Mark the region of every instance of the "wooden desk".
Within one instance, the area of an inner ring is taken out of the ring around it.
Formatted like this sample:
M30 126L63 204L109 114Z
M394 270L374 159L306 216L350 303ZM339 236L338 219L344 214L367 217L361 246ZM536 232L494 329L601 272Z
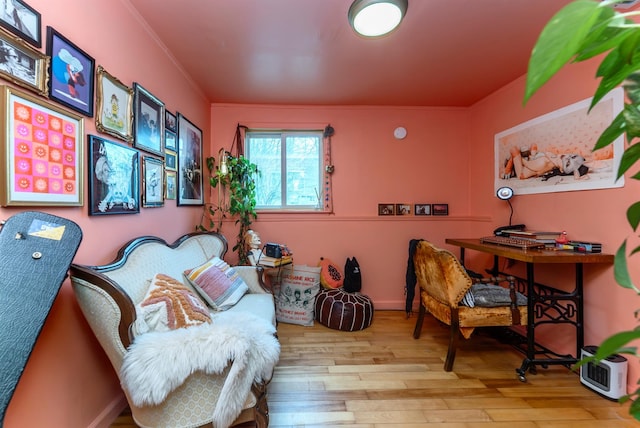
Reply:
M581 350L584 345L583 265L587 263L599 263L612 264L614 260L613 254L595 253L582 253L544 249L523 249L487 243L481 243L479 239L446 239L445 243L460 247L460 261L464 266L465 249L474 250L494 255L494 265L490 272L494 275L499 274L498 261L499 257L526 262L526 278L522 280L526 285L522 291L527 295L528 301L527 345L524 351L526 355L521 367L516 370L522 381L526 381L525 375L528 370L535 374L535 365L561 364L567 366L574 364L579 358ZM535 343L535 327L541 324L570 324L576 328L576 356L557 354ZM535 282L534 264L570 264L575 266L575 288L569 292L563 291ZM535 358L542 354L545 358Z

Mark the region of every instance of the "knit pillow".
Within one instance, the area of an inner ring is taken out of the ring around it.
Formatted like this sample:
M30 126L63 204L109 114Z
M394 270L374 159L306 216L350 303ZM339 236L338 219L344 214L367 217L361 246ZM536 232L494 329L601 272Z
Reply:
M220 311L227 310L237 303L249 289L247 285L234 269L218 257L214 257L201 265L189 270L184 271L184 276L211 308Z
M149 331L166 331L212 322L208 309L202 300L177 280L165 274L156 274L150 281L150 285L143 301L135 307L139 318L136 328L138 333Z

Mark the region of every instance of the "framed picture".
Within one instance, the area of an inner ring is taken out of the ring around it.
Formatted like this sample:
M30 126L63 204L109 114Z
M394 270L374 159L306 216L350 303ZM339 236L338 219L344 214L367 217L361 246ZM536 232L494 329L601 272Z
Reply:
M166 190L165 199L170 200L175 200L177 196L177 175L176 171L170 171L166 170Z
M12 33L36 47L40 48L42 44L41 33L41 14L21 0L4 0L2 8L4 12L0 14L0 25Z
M173 171L177 171L177 153L172 151L166 150L165 153L165 165L166 169Z
M591 107L592 98L582 100L542 115L498 133L494 137L494 190L504 187L510 187L516 195L624 187L624 176L617 178L618 167L623 161L625 150L624 132L616 133L611 144L594 151L593 149L600 136L625 108L625 95L622 87L617 87L604 96L595 106Z
M118 79L107 72L102 66L98 66L97 71L97 112L95 117L96 129L99 131L121 139L127 142L133 141L133 90L125 85Z
M40 95L47 97L48 95L47 81L49 80L49 57L23 42L22 40L3 30L0 30L0 77L1 77L17 85L35 92Z
M143 182L142 186L143 190L143 207L160 207L164 205L164 177L163 162L159 159L149 156L144 156L142 166L143 178Z
M448 214L448 204L432 204L431 207L432 215L437 216L447 216Z
M177 150L176 137L176 136L175 132L165 129L165 134L164 132L165 137L164 144L165 150L173 150L173 151Z
M394 215L395 211L394 210L395 205L393 204L378 204L378 215L381 216L385 216Z
M47 30L47 54L51 59L51 78L49 84L49 94L50 98L68 107L89 117L93 117L94 101L94 74L95 64L94 59L54 29L48 25Z
M414 215L419 216L426 216L431 215L431 205L429 204L415 204L414 207Z
M407 204L396 204L395 210L395 214L398 215L410 215L411 213L411 205Z
M157 155L163 155L164 123L165 110L164 103L150 93L139 84L134 82L134 146L138 148Z
M89 215L124 214L140 213L140 198L139 194L140 184L139 152L133 148L107 140L98 136L88 135L90 183L89 194Z
M0 206L83 206L83 117L77 115L25 92L6 86L0 86L1 104L4 108L3 112L4 134L0 140L4 146L0 152L0 164L4 166L0 175Z
M203 188L202 163L202 142L203 138L202 131L179 112L177 114L178 156L178 170L177 168L178 185L177 206L189 205L204 205Z
M169 111L165 109L165 128L175 133L177 130L177 120L175 115Z

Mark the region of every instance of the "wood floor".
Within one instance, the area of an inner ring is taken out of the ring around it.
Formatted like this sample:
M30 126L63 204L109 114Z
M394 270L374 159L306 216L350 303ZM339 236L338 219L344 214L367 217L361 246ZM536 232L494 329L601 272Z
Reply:
M277 331L282 347L280 361L269 389L270 427L435 428L462 428L493 427L516 428L591 428L640 427L628 414L628 407L603 398L582 386L576 374L561 366L551 366L547 369L539 368L536 375L528 374L526 383L519 382L514 369L522 363L522 354L478 331L459 348L453 371L448 373L442 370L449 331L427 316L420 340L412 339L415 316L407 320L403 311L377 311L371 328L351 333L332 330L316 323L313 328L280 323ZM137 427L126 410L111 427L125 428Z

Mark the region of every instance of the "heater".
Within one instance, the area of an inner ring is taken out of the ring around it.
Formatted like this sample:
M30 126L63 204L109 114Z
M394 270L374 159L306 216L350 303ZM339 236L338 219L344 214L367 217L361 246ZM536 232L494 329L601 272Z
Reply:
M627 359L621 356L616 354L598 363L590 362L580 367L580 380L582 384L608 399L617 400L626 395L627 379ZM590 357L596 354L597 346L584 346L581 351L581 358Z

